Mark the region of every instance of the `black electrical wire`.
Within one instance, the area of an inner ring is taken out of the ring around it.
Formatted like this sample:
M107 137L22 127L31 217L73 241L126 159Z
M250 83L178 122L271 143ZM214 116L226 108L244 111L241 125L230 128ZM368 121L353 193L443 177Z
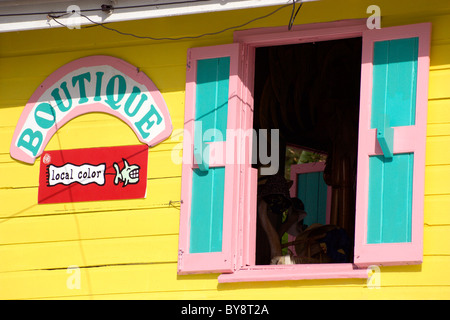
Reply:
M170 37L163 37L159 38L157 37L143 36L137 35L130 33L126 33L113 28L108 27L102 23L98 23L92 20L88 17L82 14L79 14L85 18L89 21L108 30L113 31L122 35L130 36L141 39L147 39L157 41L165 40L170 41L187 40L192 39L196 39L207 36L217 35L225 32L231 30L241 28L256 21L264 19L274 14L287 6L290 6L290 4L279 8L263 16L258 17L248 21L240 25L232 26L233 27L228 27L219 31L206 33L194 36Z
M176 41L183 40L196 39L207 36L217 35L225 32L231 30L241 28L254 22L260 20L267 18L273 15L279 11L291 5L292 4L287 4L278 8L267 14L250 20L242 24L226 28L219 31L206 33L198 35L193 36L171 37L156 37L136 35L137 34L123 32L114 28L109 27L104 23L99 23L94 21L87 16L80 13L80 16L84 18L96 26L100 26L107 30L115 32L121 35L134 37L140 39L146 39L156 41ZM303 3L301 2L299 7L295 13L295 3L302 0L293 0L293 10L289 22L288 28L290 30L299 11ZM52 19L60 25L65 26L65 25L56 20L64 15L71 14L67 12L57 16L48 13L48 17ZM201 0L204 1L210 1L208 0Z
M295 20L303 4L303 0L293 0L293 4L292 5L293 7L290 20L288 26L288 30L291 30L293 26ZM296 12L295 11L295 10L296 5L294 4L299 1L300 1L300 4ZM294 11L295 13L294 15Z

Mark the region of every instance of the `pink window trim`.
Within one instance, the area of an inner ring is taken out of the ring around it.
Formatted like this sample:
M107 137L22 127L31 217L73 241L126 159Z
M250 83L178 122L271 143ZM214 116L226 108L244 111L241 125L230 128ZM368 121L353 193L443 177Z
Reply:
M266 281L306 280L325 279L346 279L350 278L355 279L365 279L368 277L368 273L367 269L357 269L352 263L346 263L344 264L315 264L293 265L259 266L245 267L231 274L223 274L218 277L218 282L220 283L243 282Z
M236 249L237 227L235 223L237 208L236 200L239 188L225 188L225 191L222 252L189 254L190 225L192 185L193 170L196 166L194 160L194 130L197 66L198 60L229 56L231 57L229 89L228 118L227 129L234 129L239 127L238 111L240 102L238 92L240 85L238 57L240 50L239 44L231 44L227 45L190 49L188 53L185 106L185 115L183 149L182 179L181 192L180 227L178 261L178 274L217 272L233 272L235 263L232 258ZM226 164L221 161L213 163L211 167L226 166L225 185L232 185L238 175L236 164ZM223 141L209 144L213 148L224 150Z
M421 24L393 27L373 31L369 30L363 34L363 49L361 79L361 95L360 110L357 177L358 177L356 211L361 214L356 214L355 231L355 264L362 267L372 264L392 265L403 264L418 264L422 262L423 250L423 218L425 162L426 128L427 115L430 42L431 30L431 23L423 23ZM382 41L419 36L418 71L416 105L416 121L414 126L394 128L394 153L414 152L412 222L412 242L397 244L366 244L367 231L369 156L383 154L380 147L376 141L376 129L370 129L370 119L372 98L373 52L373 45L375 41Z
M238 224L244 227L239 235L237 252L243 252L244 257L237 264L236 269L233 273L220 275L218 279L219 283L253 281L269 281L315 279L358 278L367 278L368 274L365 269L357 269L354 264L327 264L260 266L254 264L255 245L256 209L257 188L249 186L247 181L251 176L250 183L256 186L257 182L255 171L249 164L241 167L243 180L245 185L252 190L249 196L242 199L243 203L240 207ZM243 83L243 106L248 106L242 117L242 125L244 129L253 128L253 113L247 111L252 109L253 103L253 83L255 63L255 51L257 47L331 40L356 37L360 37L367 28L365 19L306 25L294 27L291 32L286 32L285 27L265 28L242 31L238 31L234 33L235 42L242 43L245 57L242 79ZM246 213L244 208L252 208L251 214ZM253 220L254 225L249 222Z
M285 27L261 28L234 32L234 42L240 42L252 48L267 46L271 46L286 45L300 43L305 43L317 41L324 41L357 37L361 37L363 32L367 30L366 19L355 19L333 22L307 24L294 26L288 33Z

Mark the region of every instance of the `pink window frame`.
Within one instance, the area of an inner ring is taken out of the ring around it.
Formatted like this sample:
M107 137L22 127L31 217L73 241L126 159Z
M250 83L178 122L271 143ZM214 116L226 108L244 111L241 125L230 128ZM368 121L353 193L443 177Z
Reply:
M365 20L351 20L345 21L295 26L290 32L286 32L285 27L265 28L235 32L235 42L241 43L244 49L244 65L242 79L244 91L246 92L244 104L252 109L253 103L253 85L255 62L255 50L259 47L304 43L357 37L361 37L363 33L367 29ZM252 220L256 225L256 208L252 210L249 218L245 217L246 213L240 210L240 220L247 220L248 228L244 228L238 237L246 241L240 241L242 251L248 255L238 264L235 272L227 274L221 274L218 279L219 283L254 281L269 281L315 279L360 278L368 278L367 270L357 268L354 264L348 263L344 264L276 265L255 265L254 260L251 256L255 251L255 243L248 239L255 239L255 228L249 224ZM243 115L246 128L252 128L253 112L247 112ZM253 176L253 182L256 186L255 174L250 166L244 166L243 171L243 177ZM253 206L247 201L256 201L256 188L254 188L250 197L245 197L246 203L241 208L248 208Z
M255 281L269 281L315 279L360 278L368 278L367 269L353 263L333 264L279 265L274 266L270 265L259 266L254 264L255 243L250 239L255 239L255 231L256 217L256 174L254 169L247 165L241 168L242 178L250 193L248 197L244 197L244 202L240 207L238 220L243 227L238 235L239 240L237 250L243 253L242 258L237 262L235 271L228 274L221 274L218 279L219 283ZM255 50L259 47L342 39L356 37L367 37L368 32L365 19L354 20L296 26L289 32L286 32L285 27L265 28L235 32L235 41L242 44L244 52L244 65L242 77L243 93L243 105L253 109L253 83L255 63ZM362 65L361 83L372 84L371 75L366 66ZM243 127L252 128L252 112L243 112ZM424 159L420 159L415 167L421 164L421 168L416 168L418 176L423 176L425 166ZM427 99L427 92L424 88L416 91L419 100ZM423 187L414 189L414 197L424 198ZM424 76L418 80L419 86L428 88L428 78ZM421 123L426 123L426 115L417 111L417 118L422 117ZM423 218L423 210L421 215L414 217L416 226ZM390 40L396 35L387 31L385 37ZM415 151L424 157L426 152L424 148ZM419 61L419 68L426 68L426 61ZM420 238L420 230L415 229L414 234ZM416 205L416 209L420 210L421 200ZM362 99L367 97L361 88ZM367 112L361 103L360 109L364 109L363 114ZM359 219L358 226L360 227L363 222ZM244 212L251 208L250 214ZM422 142L426 135L421 135ZM420 57L425 52L420 52Z

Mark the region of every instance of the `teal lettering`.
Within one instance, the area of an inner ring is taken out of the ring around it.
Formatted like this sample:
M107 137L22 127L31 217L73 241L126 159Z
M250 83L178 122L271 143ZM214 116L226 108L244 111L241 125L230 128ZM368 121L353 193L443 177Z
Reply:
M135 123L135 124L141 135L144 139L148 137L150 135L148 131L153 126L155 121L150 121L150 118L155 115L157 119L156 121L158 125L159 124L161 123L162 119L161 115L157 112L156 108L152 105L148 113L139 121ZM144 125L146 128L146 130L144 130Z
M91 77L89 71L85 73L81 74L72 78L72 85L75 89L75 85L78 83L80 95L79 104L85 103L89 100L86 96L86 92L85 81L86 79L88 83L91 81Z
M34 131L28 128L27 129L23 131L23 132L19 138L17 144L18 147L22 147L28 150L34 155L35 157L38 152L42 143L43 139L42 133L39 131L34 132ZM37 142L35 145L34 142L37 138Z
M59 89L57 88L54 89L51 94L55 100L56 103L58 108L61 112L65 112L69 110L72 106L72 99L70 94L67 88L67 83L62 81L61 86L60 86L66 96L67 101L68 105L64 107L61 96L59 92Z
M125 113L130 117L134 117L140 109L142 105L148 98L144 93L141 97L141 98L139 102L132 112L130 110L131 106L136 98L136 96L140 94L141 92L139 88L135 86L134 88L133 86L133 91L130 95L125 104L124 109Z
M105 72L96 72L96 79L97 77L96 83L96 87L94 101L99 101L101 100L101 96L102 80L104 73Z
M106 88L106 95L107 97L105 101L113 110L116 110L121 106L117 104L123 99L126 89L126 82L123 76L119 75L114 75L109 81ZM117 99L114 99L116 83L116 79L118 80L117 97Z
M44 129L48 129L54 125L56 119L55 112L52 106L48 103L41 103L36 107L34 117L35 115L35 120L38 125L42 128Z

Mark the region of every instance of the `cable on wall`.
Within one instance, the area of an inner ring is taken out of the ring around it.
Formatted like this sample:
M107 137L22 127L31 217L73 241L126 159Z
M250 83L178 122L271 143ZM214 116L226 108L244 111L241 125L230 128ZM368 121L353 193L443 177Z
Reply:
M302 0L293 0L292 4L287 4L280 7L274 10L269 13L262 16L257 17L246 22L242 24L229 27L223 29L215 32L211 32L198 35L191 36L173 37L157 37L137 35L136 34L124 32L114 28L110 27L105 23L96 22L87 16L81 13L78 14L87 20L95 26L99 26L109 31L115 32L121 35L125 36L129 36L140 39L146 39L156 41L176 41L183 40L196 39L201 38L207 36L211 36L220 34L230 30L241 28L259 20L267 18L271 16L285 8L292 6L292 12L289 21L288 25L288 29L291 30L299 11L303 4ZM68 27L65 25L56 19L58 19L67 15L72 14L66 12L59 15L51 14L52 13L46 14L48 18L53 20L61 26ZM114 9L119 9L108 6L108 8L102 6L102 11L106 11L104 8L108 9L110 11ZM296 3L301 2L296 12ZM208 1L206 0L200 0L203 1Z
M300 4L296 12L295 11L296 5L296 3L299 1L297 0L293 0L293 2L292 7L293 5L290 21L289 19L288 30L291 30L293 26L295 20L303 4L303 2L304 1L300 0ZM295 14L293 13L295 12Z

